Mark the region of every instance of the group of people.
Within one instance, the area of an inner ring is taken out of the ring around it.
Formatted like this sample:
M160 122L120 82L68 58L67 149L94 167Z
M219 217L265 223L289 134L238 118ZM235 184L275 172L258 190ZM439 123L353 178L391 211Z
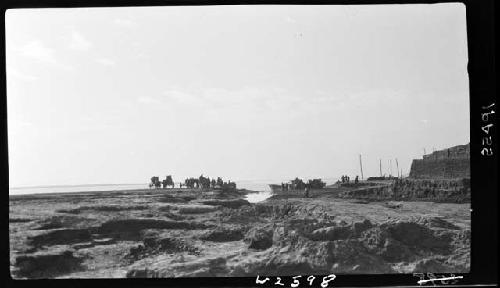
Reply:
M303 189L304 191L304 195L307 199L308 198L310 194L309 193L310 189L309 188L310 185L303 183L303 185L298 185L294 183L281 183L282 189L282 191L295 190L299 190Z
M296 185L288 183L281 183L282 189L282 191L295 190L296 190ZM309 185L305 184L303 190L304 188L305 197L308 198L309 196Z
M341 178L341 182L344 183L349 183L350 181L350 177L346 175L342 175Z
M292 180L288 183L281 183L281 187L282 191L295 190L304 190L305 188L314 189L323 189L326 185L327 184L320 179L309 179L306 184L303 180L296 177L296 178Z
M174 187L174 183L171 175L166 176L166 179L160 181L159 177L157 176L155 176L151 177L151 181L149 184L149 188L155 187L156 188L161 188L163 185L163 188L168 188L170 185L173 189Z
M294 190L293 184L289 183L281 183L282 191Z
M213 188L219 188L225 190L232 190L236 189L236 183L229 180L227 182L223 181L221 177L217 177L217 179L210 179L209 177L205 177L202 175L197 178L193 178L193 177L185 179L184 183L179 183L179 189L184 187L189 188L206 188L204 189ZM171 175L167 175L165 180L161 180L158 176L151 177L151 181L149 184L149 188L162 188L160 187L166 188L170 187L174 188L175 186L174 182Z
M185 179L184 184L181 184L181 189L183 185L184 186L188 188L204 188L206 189L211 188L234 189L236 189L236 183L229 180L227 182L223 181L221 177L217 177L217 179L214 178L210 179L209 177L205 177L202 175L198 178L189 178Z
M350 177L346 175L342 175L341 178L341 182L344 183L350 183ZM354 182L354 183L358 183L359 182L359 178L360 177L356 176Z

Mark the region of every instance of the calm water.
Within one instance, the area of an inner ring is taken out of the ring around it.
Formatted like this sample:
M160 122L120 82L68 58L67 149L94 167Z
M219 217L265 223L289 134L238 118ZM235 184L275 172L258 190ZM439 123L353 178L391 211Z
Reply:
M98 191L132 190L137 189L149 189L148 184L144 183L145 184L110 184L88 185L72 185L50 186L41 186L25 187L9 188L9 195L37 194L42 193L62 193L75 192ZM281 183L282 181L265 180L259 181L246 180L236 182L238 188L240 188L259 192L246 195L247 200L252 203L260 202L270 197L271 193L268 183ZM176 187L178 187L179 183L176 183Z
M131 190L138 189L149 189L148 184L106 184L102 185L72 185L50 186L27 187L11 188L9 190L9 195L37 194L44 193L61 193L76 192L99 191ZM251 203L255 203L263 201L271 196L271 192L267 183L261 183L253 181L244 181L240 182L237 182L237 187L259 192L246 195L245 199Z
M19 188L9 188L9 195L35 194L44 193L61 193L74 192L97 191L103 191L126 190L139 189L148 188L148 184L100 184L98 185L71 185L49 186L17 187Z
M86 185L71 185L49 186L42 186L20 187L14 187L9 188L9 195L35 194L44 193L61 193L74 192L97 191L109 191L122 190L145 189L149 189L148 184L144 183L145 184L108 184ZM269 187L267 183L262 183L254 181L243 181L239 182L236 182L238 188L242 188L254 191L270 191ZM179 183L176 183L176 187L178 187Z

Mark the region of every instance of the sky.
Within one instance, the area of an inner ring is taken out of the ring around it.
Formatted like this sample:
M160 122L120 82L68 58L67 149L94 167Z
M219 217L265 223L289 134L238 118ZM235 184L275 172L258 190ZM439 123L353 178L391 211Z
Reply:
M10 187L117 183L148 183L151 176L172 175L176 182L191 176L218 176L235 181L304 178L337 178L344 174L360 176L359 155L362 155L364 177L379 175L379 162L381 158L383 173L389 174L390 163L396 176L396 159L404 174L408 174L412 159L421 158L423 153L469 142L469 100L465 6L457 3L441 4L341 6L246 5L230 6L86 8L58 9L11 9L6 12L6 56L9 169Z

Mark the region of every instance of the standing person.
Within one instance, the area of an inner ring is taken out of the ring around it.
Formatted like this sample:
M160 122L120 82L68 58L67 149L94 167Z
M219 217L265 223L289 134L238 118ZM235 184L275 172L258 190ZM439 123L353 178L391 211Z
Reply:
M357 175L355 178L355 183L357 184L359 182L359 178Z
M309 187L306 186L305 189L305 197L308 198L309 198Z

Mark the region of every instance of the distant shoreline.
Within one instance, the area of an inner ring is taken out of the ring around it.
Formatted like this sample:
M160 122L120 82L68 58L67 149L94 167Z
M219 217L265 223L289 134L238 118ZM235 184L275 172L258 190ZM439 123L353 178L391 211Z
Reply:
M143 185L147 186L149 184L145 183L121 183L117 184L79 184L59 185L39 185L25 186L13 187L9 187L9 191L10 189L17 190L23 189L42 188L50 188L71 187L82 187L103 186L118 186L123 185L121 186L130 185Z
M9 199L14 198L32 198L52 196L67 196L98 195L104 193L114 194L119 193L144 193L149 192L161 194L161 193L178 192L207 192L219 190L220 189L208 189L186 188L173 188L159 189L141 188L139 189L118 189L114 190L84 191L57 192L38 193L20 194L9 194ZM261 191L255 191L242 188L243 189L236 189L237 193L251 194L255 193L259 193Z
M66 185L45 185L35 186L13 187L9 187L9 196L26 195L35 195L79 193L97 193L117 191L130 191L149 190L148 183L138 183L134 184L88 184ZM244 189L255 192L266 191L270 190L268 184L265 182L258 182L247 181L243 182L236 182L237 189ZM175 189L179 189L179 182L175 182ZM168 188L169 192L172 188Z
M148 191L149 189L145 188L147 189L124 189L110 190L88 191L90 190L84 191L79 191L57 192L47 192L20 194L9 194L9 198L25 197L26 196L57 196L72 195L85 194L102 193L109 192L107 193L128 192L133 192Z

